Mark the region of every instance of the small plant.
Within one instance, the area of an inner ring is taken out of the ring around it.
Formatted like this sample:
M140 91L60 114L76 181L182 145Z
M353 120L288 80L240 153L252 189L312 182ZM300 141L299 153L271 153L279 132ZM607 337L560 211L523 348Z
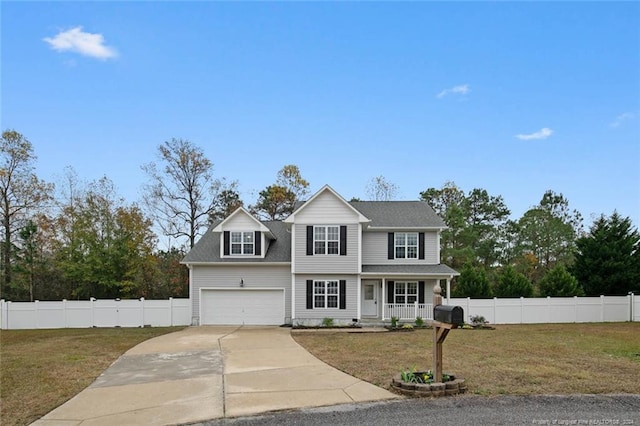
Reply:
M395 316L392 316L391 319L391 327L393 328L397 328L398 324L399 318Z
M484 316L478 315L470 315L470 320L473 326L475 327L482 326L489 323L488 322Z
M322 326L325 327L332 327L334 326L334 322L333 318L325 317L322 321Z
M404 324L402 327L402 329L408 330L412 330L414 327L410 324Z
M406 383L416 383L427 384L434 383L434 373L431 369L425 372L417 372L415 365L412 369L408 369L401 372L401 380ZM452 380L451 375L444 373L442 375L442 383L447 382Z
M422 317L418 316L419 317L416 317L415 323L416 327L423 327L424 325L424 321Z

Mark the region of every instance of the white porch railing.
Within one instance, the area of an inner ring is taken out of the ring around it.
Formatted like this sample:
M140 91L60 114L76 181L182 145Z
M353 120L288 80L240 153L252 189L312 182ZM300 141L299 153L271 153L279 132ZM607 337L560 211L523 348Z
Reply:
M401 320L414 320L418 317L420 317L424 320L433 320L433 304L418 303L416 302L412 304L384 304L383 315L383 319L389 319L393 317L397 317Z

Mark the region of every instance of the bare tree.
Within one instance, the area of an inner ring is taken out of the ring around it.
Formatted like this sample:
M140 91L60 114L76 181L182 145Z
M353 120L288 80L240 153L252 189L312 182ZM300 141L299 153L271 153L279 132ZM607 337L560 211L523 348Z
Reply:
M152 162L141 167L149 175L149 182L144 186L143 204L161 230L164 235L179 239L188 238L189 247L193 247L197 236L202 234L208 224L210 215L214 207L214 201L216 182L212 177L213 164L204 154L203 150L187 140L173 138L158 147L158 163Z
M15 234L21 231L27 224L31 214L35 214L37 209L41 208L49 198L53 190L53 185L40 181L33 171L36 158L32 145L23 135L13 130L7 130L2 133L0 141L0 213L4 230L2 245L2 257L3 281L0 291L4 292L11 284L12 278L12 262L13 254L16 249L14 239Z
M398 195L398 186L391 182L386 180L384 176L380 175L371 179L367 185L366 189L366 193L369 199L373 201L388 201L396 199Z

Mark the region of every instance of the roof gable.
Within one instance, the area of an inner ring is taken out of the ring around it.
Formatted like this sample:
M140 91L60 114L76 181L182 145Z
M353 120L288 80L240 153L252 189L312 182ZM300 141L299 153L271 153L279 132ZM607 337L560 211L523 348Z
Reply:
M335 201L341 205L348 211L356 217L358 222L363 223L367 223L371 220L351 205L339 194L329 186L325 185L308 200L305 202L300 204L292 214L284 220L284 223L290 224L295 222L297 216L304 215L305 211L311 208L313 208L314 204L321 202L326 202L329 198Z
M233 213L213 227L212 232L222 232L229 229L240 230L256 230L267 233L270 237L274 238L270 229L252 215L243 207L238 207Z

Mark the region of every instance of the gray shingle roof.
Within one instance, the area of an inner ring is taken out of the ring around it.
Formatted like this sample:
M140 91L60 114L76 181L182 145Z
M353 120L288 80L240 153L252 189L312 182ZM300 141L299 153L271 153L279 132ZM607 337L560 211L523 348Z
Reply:
M446 265L442 264L437 264L433 265L362 265L362 273L398 274L423 275L459 275L458 272Z
M189 252L181 262L186 263L212 262L219 263L257 263L280 262L291 262L291 234L286 228L285 224L279 221L264 221L263 224L269 228L276 238L276 240L272 240L264 258L220 258L220 240L219 233L213 233L212 230L220 223L215 221Z
M419 201L351 201L351 205L372 221L369 225L372 227L391 228L431 228L435 227L442 228L447 227L443 221L426 202Z

